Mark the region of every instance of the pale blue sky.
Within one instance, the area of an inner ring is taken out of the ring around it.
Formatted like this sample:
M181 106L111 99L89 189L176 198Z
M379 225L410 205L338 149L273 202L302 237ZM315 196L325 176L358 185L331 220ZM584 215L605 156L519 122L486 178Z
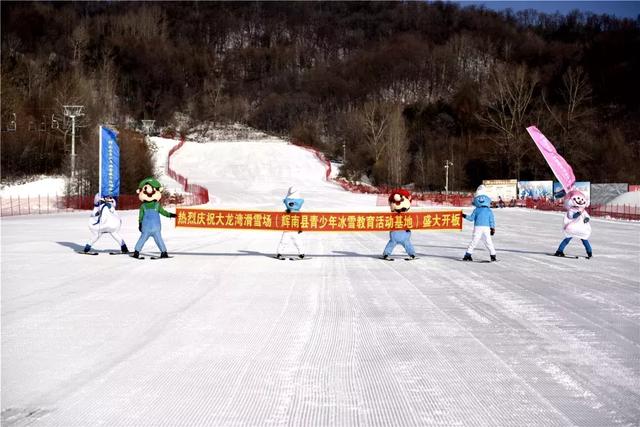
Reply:
M462 6L475 5L484 5L486 8L499 11L510 8L515 12L527 9L535 9L541 12L550 13L560 12L561 14L565 14L575 9L582 11L589 11L598 14L605 14L614 15L619 18L630 18L635 20L640 14L640 1L454 1Z

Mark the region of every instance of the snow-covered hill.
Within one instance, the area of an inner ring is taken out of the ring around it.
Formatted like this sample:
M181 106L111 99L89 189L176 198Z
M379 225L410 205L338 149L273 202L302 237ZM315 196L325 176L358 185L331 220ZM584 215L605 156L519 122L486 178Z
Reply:
M10 184L5 185L0 188L0 197L4 198L13 197L28 197L47 196L45 195L54 196L58 195L61 196L65 194L65 178L60 176L56 177L48 176L39 176L28 182L14 184L8 185Z
M636 191L634 192L627 192L622 194L618 196L614 199L607 204L622 206L626 206L625 205L629 206L640 207L640 192Z
M188 143L174 154L172 166L178 171L188 171L189 181L207 187L215 205L237 208L271 209L282 210L282 201L291 185L296 186L304 197L306 210L340 210L375 209L375 196L352 194L344 191L340 186L325 180L326 168L312 152L290 144L281 140L267 139L263 140L242 140L231 142L220 142L208 144Z
M459 262L471 236L468 222L461 233L415 232L413 238L419 260L386 262L377 259L388 239L387 233L303 233L308 261L280 261L272 258L281 234L273 232L177 229L163 217L163 234L172 260L140 260L106 254L115 244L106 237L97 244L100 256L77 255L89 236L86 212L2 218L2 426L261 426L265 425L380 426L478 425L493 426L590 426L637 425L640 419L638 396L640 377L640 225L592 218L594 259L560 259L549 256L561 239L562 214L500 208L496 211L498 263ZM324 179L324 166L308 151L280 142L244 141L212 144L188 143L176 153L174 167L194 182L207 186L216 206L282 210L281 201L289 185L297 184L306 200L303 210L376 210L375 196L350 194ZM136 211L122 212L124 239L131 248L139 236ZM568 254L582 254L580 242L571 242ZM473 256L479 261L489 257L481 248ZM144 253L157 251L149 240Z

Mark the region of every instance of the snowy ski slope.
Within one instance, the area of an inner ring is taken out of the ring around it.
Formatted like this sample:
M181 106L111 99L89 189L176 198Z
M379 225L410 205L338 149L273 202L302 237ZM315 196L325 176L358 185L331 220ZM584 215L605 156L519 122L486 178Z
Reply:
M413 239L420 260L387 262L377 259L387 240L386 233L303 233L310 260L291 262L271 259L280 236L277 232L176 229L163 217L163 235L172 259L154 261L107 255L116 245L105 237L97 244L100 256L76 255L89 236L86 212L2 218L2 426L455 426L632 426L640 424L640 224L593 219L593 260L548 257L561 240L561 214L515 209L496 210L498 263L459 262L472 234L467 222L462 233L415 232ZM244 141L234 143L188 144L176 154L174 167L194 182L207 186L218 207L279 209L288 185L297 184L306 200L303 210L376 210L375 196L349 194L324 179L324 167L310 152L279 142ZM138 237L136 211L125 211L122 233L131 249ZM572 241L567 253L582 254L581 244ZM489 259L483 248L473 254L477 260ZM143 253L158 251L150 240Z

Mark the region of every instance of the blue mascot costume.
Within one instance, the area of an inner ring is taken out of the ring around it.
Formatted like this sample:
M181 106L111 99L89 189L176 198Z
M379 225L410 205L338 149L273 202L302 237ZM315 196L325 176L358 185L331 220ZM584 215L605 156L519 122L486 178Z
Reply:
M475 207L474 211L469 215L464 214L462 215L466 220L474 222L474 227L472 239L463 258L464 261L472 261L472 253L479 241L483 240L486 247L490 253L490 261L497 261L495 248L492 241L492 237L495 233L495 220L494 215L491 209L491 199L487 194L484 185L480 185L476 192L472 203Z

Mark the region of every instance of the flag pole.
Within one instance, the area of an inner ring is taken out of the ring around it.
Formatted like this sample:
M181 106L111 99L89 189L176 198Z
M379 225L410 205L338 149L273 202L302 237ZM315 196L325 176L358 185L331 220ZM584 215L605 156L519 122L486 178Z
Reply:
M102 126L99 126L99 148L98 146L99 154L99 187L98 192L100 195L101 198L102 196L101 192L102 190L102 143L103 145L102 136L103 132L102 131Z

